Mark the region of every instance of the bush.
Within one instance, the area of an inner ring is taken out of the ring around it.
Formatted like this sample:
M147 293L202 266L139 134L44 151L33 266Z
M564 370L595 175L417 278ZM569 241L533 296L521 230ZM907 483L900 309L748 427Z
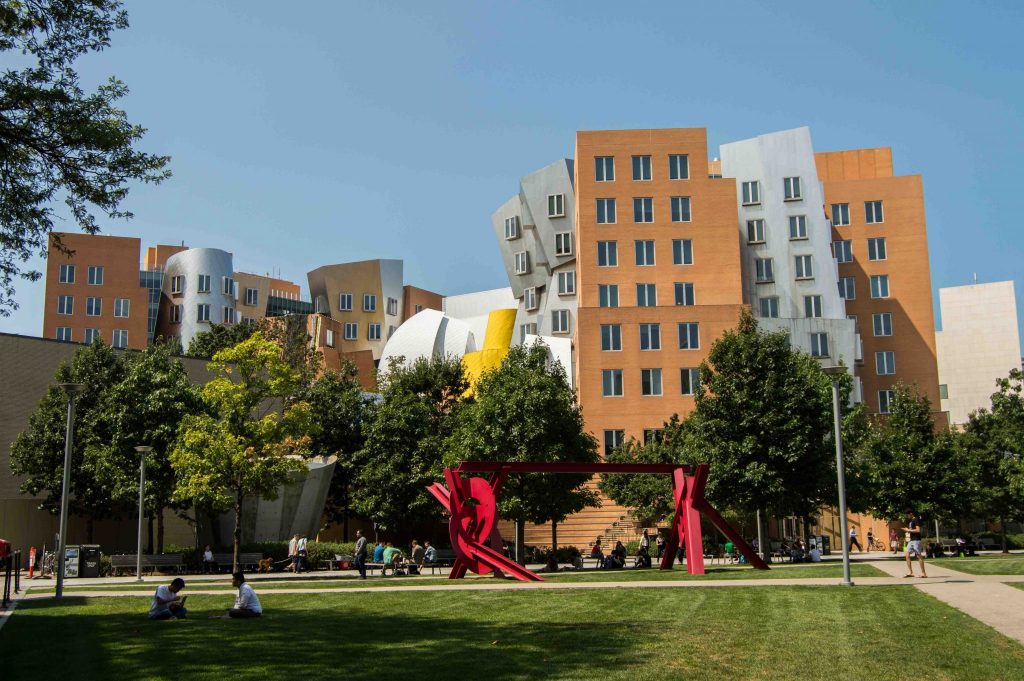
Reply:
M110 557L104 554L101 554L99 564L99 576L104 577L111 576L112 572L112 565Z

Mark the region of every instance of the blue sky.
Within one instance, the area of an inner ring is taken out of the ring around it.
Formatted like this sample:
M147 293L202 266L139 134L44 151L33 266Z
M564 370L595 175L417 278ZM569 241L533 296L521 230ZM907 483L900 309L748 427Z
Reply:
M517 191L519 177L573 152L575 130L656 127L707 127L711 156L721 143L808 124L817 150L893 146L897 174L924 175L933 289L979 281L1016 280L1019 308L1024 300L1023 233L1014 207L1022 190L1024 72L1017 48L1024 12L1020 3L901 2L897 3L447 3L268 2L252 0L127 1L132 27L115 35L111 49L82 61L80 71L88 83L115 74L132 88L123 105L132 120L149 128L143 148L171 155L174 177L159 187L138 187L126 201L134 220L104 225L105 233L141 236L145 245L178 242L233 251L237 270L276 272L305 286L305 272L322 264L380 257L405 259L406 281L447 295L508 285L490 226L490 213ZM20 282L17 290L22 309L0 322L0 331L39 334L43 285Z

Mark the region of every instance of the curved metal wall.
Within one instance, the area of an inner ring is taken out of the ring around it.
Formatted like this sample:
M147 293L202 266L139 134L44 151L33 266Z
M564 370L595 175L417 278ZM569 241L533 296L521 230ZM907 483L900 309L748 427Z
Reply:
M167 306L182 305L181 323L167 323L166 335L179 337L183 349L187 349L192 338L200 331L209 331L211 323L224 324L224 307L236 308L234 291L228 296L223 289L223 278L233 278L233 259L231 253L219 249L205 248L193 248L171 256L166 262L161 299ZM210 322L199 322L198 317L199 304L210 304ZM173 278L180 275L184 277L184 287L181 293L171 293ZM210 289L208 293L199 291L199 275L210 275ZM161 319L170 320L170 311L161 314Z

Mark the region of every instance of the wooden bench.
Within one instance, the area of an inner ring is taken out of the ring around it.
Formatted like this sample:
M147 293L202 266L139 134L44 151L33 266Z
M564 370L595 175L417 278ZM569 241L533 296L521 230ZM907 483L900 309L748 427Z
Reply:
M240 553L239 558L239 568L243 570L249 569L254 570L258 568L258 562L264 558L263 553ZM233 553L214 553L213 557L219 571L231 570L233 567Z
M172 569L179 574L185 567L181 554L158 554L156 555L143 555L141 559L142 569L149 568L154 575L157 568L162 571ZM137 556L129 554L119 554L110 556L113 575L117 576L121 570L135 571L137 566Z

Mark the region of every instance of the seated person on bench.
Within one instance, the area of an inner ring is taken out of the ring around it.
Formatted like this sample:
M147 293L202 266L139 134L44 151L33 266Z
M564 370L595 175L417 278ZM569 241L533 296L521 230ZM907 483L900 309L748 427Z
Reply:
M432 545L430 541L426 541L424 545L425 546L424 557L425 563L430 564L436 563L437 559L437 552L436 548Z
M251 586L246 583L244 574L241 572L235 572L232 576L232 585L238 588L238 593L235 602L234 607L228 610L227 615L230 618L253 618L261 616L262 612L262 608L259 600L255 592Z
M383 564L382 575L388 567L392 567L396 574L401 566L403 559L403 555L400 549L396 548L389 542L387 542L383 554Z
M148 615L150 619L177 619L186 617L187 611L184 606L186 597L180 597L176 594L186 585L182 578L176 578L168 585L162 585L157 588L152 599Z
M600 536L596 538L596 539L591 549L590 556L591 558L595 558L599 561L603 561L604 555L602 548L602 541Z

